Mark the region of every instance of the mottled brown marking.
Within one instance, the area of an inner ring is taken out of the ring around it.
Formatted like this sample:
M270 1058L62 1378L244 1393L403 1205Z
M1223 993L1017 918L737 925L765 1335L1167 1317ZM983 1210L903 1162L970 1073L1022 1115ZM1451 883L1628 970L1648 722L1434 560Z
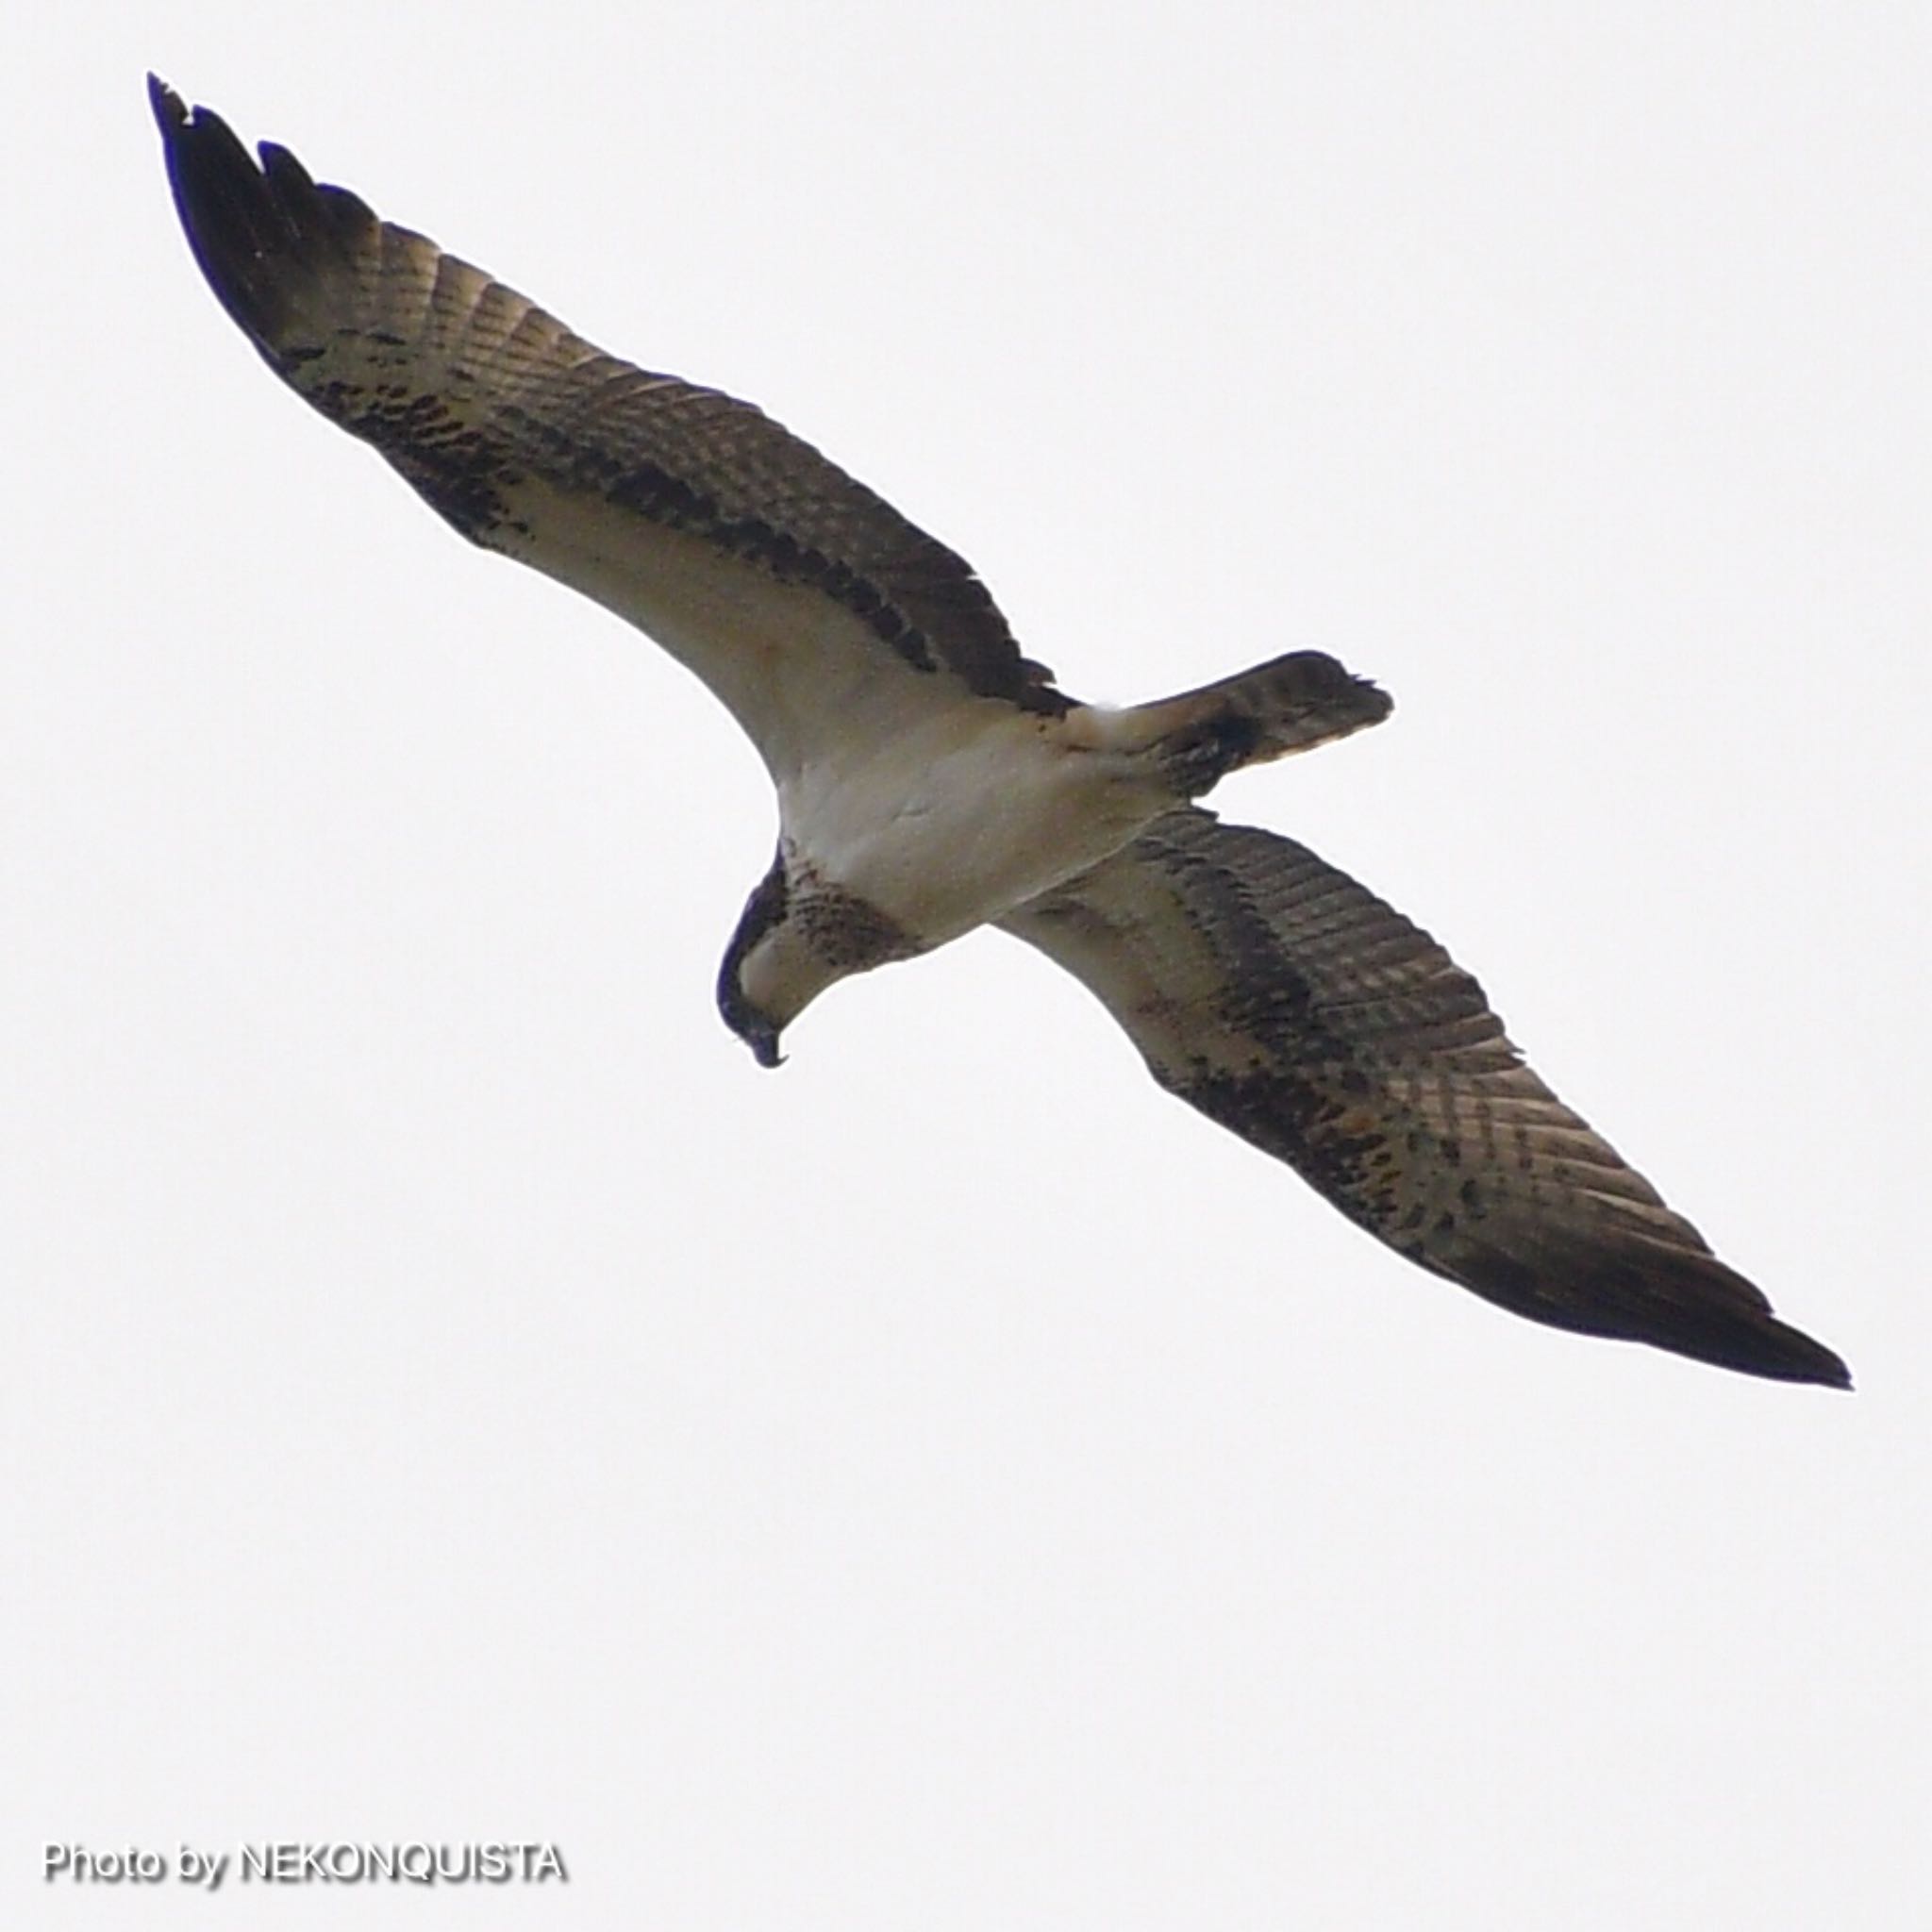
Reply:
M1224 1126L1292 1167L1353 1221L1422 1266L1514 1312L1562 1327L1637 1340L1761 1376L1844 1385L1850 1377L1837 1356L1774 1317L1761 1293L1713 1257L1698 1233L1524 1067L1476 984L1430 938L1355 882L1291 841L1184 807L1167 815L1116 857L1002 923L1083 979L1116 1012L1163 1086Z
M922 949L911 935L867 900L808 871L791 880L790 920L801 930L816 954L841 974L862 972L891 961L913 957Z

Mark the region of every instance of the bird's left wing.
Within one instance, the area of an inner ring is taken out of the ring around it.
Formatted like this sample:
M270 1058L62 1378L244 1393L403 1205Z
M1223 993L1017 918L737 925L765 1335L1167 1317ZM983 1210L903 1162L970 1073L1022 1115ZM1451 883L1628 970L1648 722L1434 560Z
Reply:
M1761 1376L1848 1385L1848 1371L1832 1352L1775 1319L1759 1291L1716 1258L1698 1232L1525 1066L1474 980L1412 923L1298 843L1185 807L1163 817L1112 858L1003 919L1002 927L1041 950L1090 987L1124 1028L1163 1087L1298 1172L1352 1220L1424 1267L1524 1316L1584 1333L1634 1340Z
M979 697L1054 716L1071 708L1043 667L1023 658L991 597L967 562L758 409L716 391L638 369L595 348L521 295L408 230L381 221L351 192L316 183L286 149L263 143L259 167L220 117L150 83L176 204L196 258L219 299L272 368L313 407L380 452L461 534L570 583L637 625L690 666L734 712L776 776L944 708Z

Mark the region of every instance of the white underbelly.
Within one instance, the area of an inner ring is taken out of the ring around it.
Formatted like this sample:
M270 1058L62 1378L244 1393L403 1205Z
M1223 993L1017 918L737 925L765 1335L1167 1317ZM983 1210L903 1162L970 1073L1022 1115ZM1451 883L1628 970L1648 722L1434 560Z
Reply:
M808 766L778 787L782 829L794 853L828 881L858 894L926 946L940 944L994 918L1110 855L1174 800L1171 792L1140 762L1109 753L1068 749L1051 723L990 703L968 706L875 746L861 761Z

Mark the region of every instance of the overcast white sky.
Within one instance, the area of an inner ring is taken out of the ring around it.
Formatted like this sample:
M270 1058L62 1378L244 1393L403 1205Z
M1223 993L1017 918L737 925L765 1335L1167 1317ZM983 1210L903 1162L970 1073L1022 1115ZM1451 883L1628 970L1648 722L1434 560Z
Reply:
M1928 256L1925 16L1920 8L584 5L276 8L197 0L14 23L6 150L0 1082L0 1918L13 1925L525 1923L590 1927L1896 1927L1924 1923L1932 1697L1924 1194ZM1151 697L1301 644L1329 648L1396 696L1385 728L1224 788L1224 811L1299 835L1432 927L1479 975L1541 1070L1860 1379L1855 1398L1767 1384L1518 1323L1397 1262L1275 1166L1160 1095L1086 993L997 935L841 989L795 1028L782 1074L760 1074L711 1010L716 959L774 836L763 773L721 709L649 643L555 587L472 551L267 375L203 288L174 224L141 86L147 66L637 358L754 396L976 561L1026 644L1087 696ZM555 1840L569 1887L193 1895L41 1883L42 1843L234 1850L257 1840Z

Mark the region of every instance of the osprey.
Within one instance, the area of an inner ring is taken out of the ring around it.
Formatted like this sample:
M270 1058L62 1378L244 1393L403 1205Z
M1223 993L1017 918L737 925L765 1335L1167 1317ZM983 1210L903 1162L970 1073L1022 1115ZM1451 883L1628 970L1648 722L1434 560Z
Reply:
M1523 1062L1475 981L1413 924L1297 842L1221 821L1193 802L1233 769L1307 749L1380 722L1391 701L1325 655L1304 650L1165 701L1115 710L1081 704L1021 652L987 590L967 562L750 405L604 354L518 293L308 173L284 147L261 144L258 165L222 120L150 80L175 199L195 258L225 308L277 375L325 416L373 445L466 539L542 570L641 628L707 682L756 743L778 792L779 846L725 950L717 993L724 1021L769 1068L785 1029L829 984L991 924L1037 948L1085 984L1122 1024L1159 1085L1297 1171L1351 1219L1409 1259L1522 1316L1588 1334L1630 1339L1759 1376L1850 1386L1842 1360L1791 1326Z

